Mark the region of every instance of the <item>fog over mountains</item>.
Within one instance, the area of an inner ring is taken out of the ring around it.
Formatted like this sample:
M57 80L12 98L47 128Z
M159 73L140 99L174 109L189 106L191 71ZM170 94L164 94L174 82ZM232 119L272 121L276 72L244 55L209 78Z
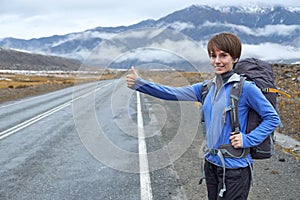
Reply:
M243 49L242 58L249 57L255 57L274 62L278 62L291 63L300 62L300 8L272 7L219 7L197 6L193 6L177 11L157 20L147 20L130 26L110 27L100 27L76 33L72 33L64 35L56 35L49 37L26 40L14 38L5 38L0 41L0 46L40 53L78 59L84 62L104 67L128 68L129 65L136 64L145 65L151 63L159 63L159 65L177 66L190 65L197 66L207 64L208 60L206 50L206 46L207 42L212 35L221 32L232 32L238 35L241 39L243 43Z

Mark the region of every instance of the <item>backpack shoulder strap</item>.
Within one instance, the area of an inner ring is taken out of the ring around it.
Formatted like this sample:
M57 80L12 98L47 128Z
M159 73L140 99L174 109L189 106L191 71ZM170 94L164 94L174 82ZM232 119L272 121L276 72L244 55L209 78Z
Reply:
M208 93L212 85L213 80L211 79L206 81L203 84L201 91L202 104L202 106ZM206 135L205 122L204 113L202 107L200 113L201 118L201 122L203 127L203 135Z
M242 91L243 85L246 78L246 77L241 76L240 81L234 82L231 89L230 94L230 102L231 110L230 114L232 127L232 131L238 133L240 132L240 125L238 115L238 106L240 98Z
M203 83L201 94L202 100L202 105L212 85L213 80L211 79L206 81Z

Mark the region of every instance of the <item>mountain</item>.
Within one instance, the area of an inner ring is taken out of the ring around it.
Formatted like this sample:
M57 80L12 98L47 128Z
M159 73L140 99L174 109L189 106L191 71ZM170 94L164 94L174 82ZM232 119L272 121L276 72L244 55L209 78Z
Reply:
M49 70L70 71L74 71L78 70L81 65L81 62L77 60L66 58L55 56L50 56L21 51L17 50L2 48L0 48L0 69L19 70Z
M5 38L0 41L0 46L25 50L39 53L62 56L70 58L75 58L87 63L97 65L121 68L126 68L133 64L146 65L150 63L156 63L159 68L163 66L167 68L170 66L175 68L190 65L190 67L209 64L207 57L206 48L207 42L212 35L221 32L232 32L238 35L241 39L243 43L243 50L242 57L255 57L274 62L278 62L291 63L300 61L300 8L290 8L278 6L272 7L260 7L256 6L248 7L235 7L235 6L223 7L196 6L194 5L172 13L158 20L147 20L130 26L110 27L99 27L81 32L62 35L56 35L49 37L26 40L14 38Z

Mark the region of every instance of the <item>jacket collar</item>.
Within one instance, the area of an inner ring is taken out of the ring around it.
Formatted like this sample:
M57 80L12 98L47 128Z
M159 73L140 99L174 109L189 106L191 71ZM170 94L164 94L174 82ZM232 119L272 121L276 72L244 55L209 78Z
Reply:
M229 81L228 79L227 83L232 82L240 81L240 77L241 78L239 74L235 73L229 78ZM216 83L217 76L216 78L216 75L213 79L213 83Z
M235 73L229 78L228 82L233 82L240 81L240 77L241 78L239 74Z

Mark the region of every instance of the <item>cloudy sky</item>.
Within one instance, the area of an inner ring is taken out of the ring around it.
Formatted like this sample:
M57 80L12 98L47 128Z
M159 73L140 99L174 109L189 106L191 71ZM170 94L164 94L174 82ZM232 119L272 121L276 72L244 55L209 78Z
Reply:
M212 5L216 6L221 5L253 5L259 3L259 5L266 5L265 1L269 5L278 4L278 0L247 0L243 1L239 0L222 0L220 5L220 0L153 0L149 1L137 0L127 0L125 1L117 0L51 0L47 1L35 0L0 0L0 38L11 37L26 39L44 37L55 35L61 35L74 32L79 32L100 26L105 27L110 26L131 25L146 19L158 19L178 10L185 8L191 5ZM300 0L283 0L281 4L287 6L300 7Z

